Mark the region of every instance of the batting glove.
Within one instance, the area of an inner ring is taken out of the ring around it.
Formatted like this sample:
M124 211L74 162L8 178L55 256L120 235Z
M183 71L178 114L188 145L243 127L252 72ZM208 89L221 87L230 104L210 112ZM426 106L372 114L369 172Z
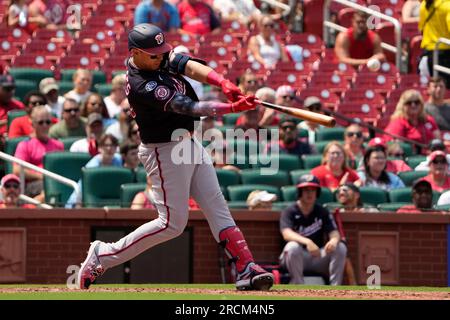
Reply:
M231 105L231 109L234 113L255 109L257 105L255 102L256 97L253 95L244 96L241 94L240 98L235 103L234 101Z

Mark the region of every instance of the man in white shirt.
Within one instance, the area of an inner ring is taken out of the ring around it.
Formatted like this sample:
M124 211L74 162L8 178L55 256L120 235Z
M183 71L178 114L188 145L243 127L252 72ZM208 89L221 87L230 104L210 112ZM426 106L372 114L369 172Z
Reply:
M51 77L49 77L41 80L39 85L39 89L41 93L45 95L47 99L47 105L49 110L53 115L59 119L61 119L62 112L62 108L65 98L59 95L59 87L55 79Z
M112 81L112 87L110 95L104 98L104 101L108 111L110 118L116 117L121 111L121 110L125 105L124 100L126 100L126 95L125 91L126 81L125 74L119 74L114 77Z
M70 152L80 152L89 153L93 156L98 153L98 141L103 133L103 120L101 114L97 113L91 113L87 119L86 133L87 137L76 141L72 144L70 148Z
M91 93L90 89L92 85L93 76L90 70L83 69L77 69L73 76L74 89L73 89L65 94L65 97L69 97L73 99L79 103L79 104L83 104Z

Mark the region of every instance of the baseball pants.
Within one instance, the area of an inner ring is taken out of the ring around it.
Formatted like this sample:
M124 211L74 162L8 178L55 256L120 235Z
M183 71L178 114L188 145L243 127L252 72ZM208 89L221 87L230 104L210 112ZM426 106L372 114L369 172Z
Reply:
M341 241L337 246L334 252L323 257L313 257L300 243L293 241L291 241L286 244L280 257L280 264L285 267L286 267L290 275L290 284L304 284L304 271L315 272L329 276L330 285L341 285L343 280L343 276L346 259L347 248Z
M219 243L219 232L226 227L236 226L219 186L217 177L209 155L197 139L189 137L176 142L148 144L141 144L139 148L139 157L145 168L147 174L151 176L154 204L159 214L158 218L143 225L115 243L99 243L98 256L102 266L107 269L123 263L131 259L150 248L158 244L178 236L183 232L187 224L189 213L188 202L190 195L196 200L206 217L215 240ZM178 163L181 156L186 163Z

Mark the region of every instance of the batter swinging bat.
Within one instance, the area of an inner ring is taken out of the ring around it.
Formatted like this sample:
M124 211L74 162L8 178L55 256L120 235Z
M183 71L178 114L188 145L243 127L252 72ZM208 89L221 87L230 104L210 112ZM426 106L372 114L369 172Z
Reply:
M323 125L327 127L334 127L337 121L332 117L325 115L302 109L288 107L274 104L266 102L256 99L255 102L269 108L288 114L301 119L317 123Z

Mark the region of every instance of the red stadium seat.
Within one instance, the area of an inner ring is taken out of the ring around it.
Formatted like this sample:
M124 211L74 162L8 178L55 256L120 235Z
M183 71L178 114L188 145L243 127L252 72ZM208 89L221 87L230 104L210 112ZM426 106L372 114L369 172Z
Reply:
M97 60L105 58L109 52L109 51L101 46L97 43L80 43L78 42L73 44L68 52L68 55L82 56L83 55L94 58L94 60Z
M317 72L319 74L328 74L333 73L337 74L342 77L348 81L352 80L355 75L356 72L354 67L350 65L344 64L346 63L331 62L325 59L320 62Z
M174 47L179 46L177 45L182 45L188 48L189 49L191 54L195 54L199 45L199 40L196 36L184 34L182 35L178 33L167 33L165 34L166 38L166 41L172 45Z
M46 59L45 55L26 54L22 54L22 55L15 57L12 62L12 67L18 68L19 67L30 67L38 69L46 69L51 70L55 70L54 63L48 59Z
M20 48L25 44L31 41L30 39L30 35L25 31L19 28L15 28L11 30L11 28L1 28L0 31L0 37L1 41L6 40L13 46Z
M374 73L370 74L358 74L355 79L353 83L353 88L370 88L376 92L380 93L385 94L395 89L396 85L396 80L392 78L386 77L385 75Z
M115 2L104 2L96 9L95 14L92 18L101 17L113 17L114 20L121 22L125 22L129 20L129 19L133 17L133 12L131 6L129 6L124 2L117 1Z
M355 9L351 8L343 8L345 9L341 9L338 14L338 20L340 25L344 27L348 28L352 26L352 20Z
M110 17L97 17L93 16L95 17L90 18L84 26L82 26L82 29L90 29L96 31L112 32L116 35L121 35L124 31L123 25L119 22Z
M304 32L315 34L319 36L319 37L323 37L323 12L324 0L304 0Z
M285 73L273 72L268 76L266 81L266 85L274 89L275 89L282 85L289 85L297 90L305 86L305 79L296 75L296 73Z
M298 94L300 100L303 101L308 97L312 96L316 96L317 97L321 100L323 105L328 108L335 110L340 99L338 95L335 93L331 92L327 89L311 88L303 88Z
M41 55L45 56L48 60L55 61L59 58L66 52L65 48L57 44L45 40L41 40L35 39L31 43L27 44L24 50L24 53L32 55Z
M242 43L240 39L227 32L222 32L224 33L216 34L209 34L205 35L200 38L200 42L204 45L210 46L213 47L227 47L227 49L237 52L242 47Z
M398 79L400 75L400 73L396 66L392 63L386 62L382 62L381 65L380 69L375 73L378 74L382 74L390 78ZM359 67L359 73L362 74L366 73L367 74L374 74L374 72L370 70L367 66L368 65L363 65Z
M247 37L249 33L249 29L246 25L242 24L237 21L227 21L221 23L221 29L231 34L232 36L240 39L243 40Z
M409 40L418 35L420 35L420 31L418 30L418 26L417 22L413 22L405 23L406 22L402 23L402 39L405 39L409 41Z
M216 47L203 45L199 49L198 53L195 55L206 61L209 61L213 60L217 62L217 64L221 64L228 67L235 61L236 61L236 57L234 52L230 50L226 47Z
M80 68L98 70L99 68L99 61L95 59L93 59L87 55L78 55L80 56L72 55L61 58L59 63L59 67L62 69L75 69Z
M422 50L420 46L421 45L422 37L421 35L412 38L410 42L410 68L409 66L410 73L417 73L419 61L420 58L422 53Z
M358 103L360 104L365 103L369 103L376 106L381 109L381 107L384 103L384 97L380 94L370 89L354 88L343 93L343 103Z
M309 80L308 87L327 89L331 92L339 93L339 94L345 91L349 88L349 84L347 80L337 74L333 73L325 74L326 73L319 74L315 73Z
M20 52L19 48L15 46L9 41L5 39L6 40L0 40L0 60L6 61L9 62Z
M307 33L292 33L288 35L286 40L286 44L295 44L307 49L314 53L321 53L324 45L322 39L316 35Z
M373 104L367 103L342 103L338 105L337 111L350 118L356 119L357 118L365 122L375 123L379 117L380 114L378 106Z
M398 88L404 90L412 88L418 88L422 89L427 88L429 79L428 78L428 77L417 75L419 74L403 74L405 75L401 75Z
M115 33L106 31L88 29L84 29L80 31L79 38L83 43L92 43L94 42L105 48L110 48L114 45L117 40L117 36Z
M304 63L300 62L296 63L290 62L292 61L284 62L281 61L277 63L276 68L276 72L285 73L295 73L296 76L299 77L306 79L311 76L313 71L312 66L312 64L308 63Z

